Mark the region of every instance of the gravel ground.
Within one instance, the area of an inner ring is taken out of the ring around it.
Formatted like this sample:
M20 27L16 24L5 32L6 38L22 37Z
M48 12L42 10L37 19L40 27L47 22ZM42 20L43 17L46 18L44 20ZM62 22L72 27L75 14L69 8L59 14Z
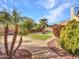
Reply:
M53 35L51 38L45 41L42 41L42 40L35 40L30 37L30 35L26 37L23 37L23 43L22 44L21 47L20 47L21 49L23 48L23 49L26 49L32 52L31 52L33 56L32 57L33 57L33 59L73 59L73 57L72 56L69 56L67 55L67 56L62 56L62 57L58 55L54 50L52 50L47 45L48 42L51 41L52 39L55 38ZM12 40L12 36L7 37L10 39L8 41L9 42L9 48L11 43L11 40ZM3 52L4 51L4 47L3 47L3 40L1 46L0 46ZM16 47L19 41L19 36L17 38L16 44L15 47ZM77 58L74 57L75 59L77 59ZM79 59L79 58L78 59Z

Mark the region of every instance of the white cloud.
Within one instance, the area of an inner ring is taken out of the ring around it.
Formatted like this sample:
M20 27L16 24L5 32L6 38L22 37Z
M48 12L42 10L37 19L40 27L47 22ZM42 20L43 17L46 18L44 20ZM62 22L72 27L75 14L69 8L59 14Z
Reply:
M55 5L59 3L58 2L61 0L39 0L41 1L37 4L41 6L42 6L42 7L47 9L48 15L45 15L45 17L49 19L48 22L51 23L59 21L60 20L56 20L59 18L65 15L63 15L64 10L65 10L70 7L71 7L74 2L68 1L70 0L66 0L61 4L58 5L60 6L57 6ZM56 8L54 8L55 6L56 6Z
M19 3L19 0L18 1L16 0L0 0L0 8L5 9L9 11L12 11L13 8L16 8ZM10 8L9 5L9 4L11 4Z
M43 7L47 9L52 9L58 1L59 0L43 0L38 3L38 4Z
M62 16L62 14L64 11L66 9L70 7L71 7L72 3L64 3L57 8L53 10L51 10L49 11L49 15L45 16L50 20L48 20L50 24L51 23L55 21L56 22L58 18Z
M56 0L46 0L46 1L43 5L42 3L43 7L44 7L48 9L51 9L53 6L54 8L54 6L56 2Z

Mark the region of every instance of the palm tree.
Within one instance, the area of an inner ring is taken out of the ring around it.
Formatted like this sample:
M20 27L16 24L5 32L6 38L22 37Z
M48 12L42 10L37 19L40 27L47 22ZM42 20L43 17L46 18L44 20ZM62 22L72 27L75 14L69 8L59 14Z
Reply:
M45 32L45 30L44 30L47 25L47 19L46 18L42 18L40 21L42 32L46 33Z
M16 10L13 10L13 12L11 16L7 11L1 11L0 14L0 24L3 24L4 28L4 45L6 54L9 58L7 59L12 59L12 56L15 55L15 54L22 42L22 36L21 34L20 40L18 45L15 49L14 51L14 47L18 33L18 25L20 16L20 12L19 14ZM9 24L14 25L15 29L14 30L13 38L10 50L8 48L8 40L7 40L9 29Z
M2 25L3 23L4 29L4 45L6 54L9 55L8 43L6 42L8 42L7 37L8 37L8 33L9 29L8 26L11 20L10 19L10 14L5 10L3 11L1 11L0 14L0 21Z
M12 56L14 55L17 50L19 48L17 45L16 49L14 50L14 45L15 45L16 39L18 34L18 23L19 23L20 13L17 12L16 10L13 10L13 13L12 13L12 23L13 23L13 25L14 25L15 29L14 29L13 40L12 40L11 48L10 48L10 59L12 59ZM22 42L22 36L21 35L20 42ZM20 46L20 44L19 45ZM14 50L14 51L13 50Z

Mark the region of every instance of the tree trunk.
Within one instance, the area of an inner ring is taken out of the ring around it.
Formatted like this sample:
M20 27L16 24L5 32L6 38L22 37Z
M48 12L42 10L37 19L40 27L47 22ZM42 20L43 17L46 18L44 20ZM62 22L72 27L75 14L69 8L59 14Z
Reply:
M8 23L4 28L4 43L5 51L8 57L9 53L8 44L7 37L8 39L8 30L9 32Z
M15 43L17 38L18 32L18 24L15 25L15 30L13 36L13 38L10 50L10 57L9 55L10 59L12 59L13 52Z
M45 25L43 25L42 29L42 33L45 34Z
M15 50L14 50L13 54L14 56L16 52L21 45L22 41L22 37L21 35L19 43Z

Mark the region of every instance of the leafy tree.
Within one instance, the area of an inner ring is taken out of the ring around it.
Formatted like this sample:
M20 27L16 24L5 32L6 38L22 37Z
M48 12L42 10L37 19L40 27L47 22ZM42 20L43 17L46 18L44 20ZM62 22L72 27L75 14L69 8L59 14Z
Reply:
M75 55L75 54L79 55L79 22L77 22L74 18L73 20L69 21L67 25L61 30L60 37L60 43L63 48L67 51Z
M34 24L33 20L26 20L25 23L26 28L27 26L27 30L31 30L34 26Z
M27 28L25 22L24 21L18 26L20 27L19 34L26 35L28 34Z
M41 27L42 25L41 24L37 24L35 27L35 30L40 31L41 31Z
M22 25L23 27L22 26L23 30L25 30L29 32L32 30L35 25L34 21L30 19L31 20L28 19L24 21Z

